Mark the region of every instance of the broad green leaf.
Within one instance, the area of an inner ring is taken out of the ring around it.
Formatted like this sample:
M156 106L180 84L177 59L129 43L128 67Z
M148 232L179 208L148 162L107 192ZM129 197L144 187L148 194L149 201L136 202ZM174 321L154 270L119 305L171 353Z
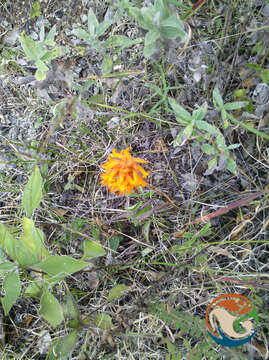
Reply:
M36 165L34 169L34 170L26 186L25 187L23 196L22 205L24 207L26 214L27 217L31 217L31 216L33 212L38 206L41 200L42 196L42 178L38 167Z
M237 168L236 163L233 159L229 157L229 158L226 159L226 161L225 168L231 172L231 173L236 175L237 173Z
M262 70L260 75L263 82L265 83L269 83L269 69L264 69Z
M191 122L192 118L191 114L178 104L173 98L169 98L169 102L177 118L177 120L178 122L183 124L186 125L190 122Z
M42 72L47 72L49 69L44 62L45 61L43 61L39 59L39 60L36 61L36 65L39 71Z
M30 60L34 60L34 61L39 58L36 44L34 40L29 36L27 36L21 35L19 38L22 48L25 54Z
M106 54L104 58L103 57L102 66L102 73L103 77L105 75L109 75L107 74L111 73L113 66L113 61L110 55Z
M219 88L214 88L213 93L213 98L218 106L221 107L223 107L223 100L221 95L218 89Z
M175 145L173 146L180 146L182 142L181 138L183 134L183 132L179 132L179 134L178 134L176 139L175 140L173 144Z
M83 260L96 257L103 256L105 255L105 251L104 250L100 244L94 241L89 240L85 240L83 243L83 246L84 254L82 258Z
M40 287L38 282L32 281L27 287L24 292L24 296L27 297L34 297L32 298L40 297L41 288L41 284L40 283Z
M184 130L183 129L183 134L187 135L186 136L184 139L191 137L191 136L193 132L193 126L194 125L190 124L189 125L188 124Z
M29 249L25 243L21 241L17 241L16 244L16 259L20 265L24 267L31 266L39 262L41 260L37 260L37 257L35 253L30 249Z
M39 17L41 13L40 12L40 5L38 1L35 1L32 7L31 14L30 12L30 17L31 19L37 17Z
M48 45L52 46L55 45L54 38L56 34L56 25L54 25L50 30L46 37L45 44Z
M197 109L193 111L192 118L195 119L195 123L197 121L201 121L205 116L207 112L207 104L204 104L206 105L200 107Z
M43 243L44 237L43 232L35 227L33 220L24 217L22 222L23 226L23 232L20 239L20 242L17 242L16 247L16 252L17 256L23 256L23 254L29 252L29 257L23 260L18 258L19 263L24 266L28 266L39 263L43 259L49 255L49 254ZM26 263L25 262L26 259Z
M38 264L35 265L35 268L39 269L43 271L52 276L60 274L66 274L66 276L73 273L81 270L87 266L91 265L85 261L73 259L72 257L66 256L52 255L50 256L49 256L43 261Z
M212 155L215 154L216 150L212 145L208 144L202 144L201 148L203 152L204 152L208 155Z
M38 81L42 81L46 79L46 73L43 72L38 69L37 70L35 73L35 77Z
M113 237L109 239L109 248L112 250L117 251L118 248L121 240L123 240L123 237L121 236L113 236Z
M96 31L96 36L95 34L96 38L97 38L104 34L107 29L112 25L113 21L111 20L105 20L97 26Z
M16 241L15 239L8 230L1 222L0 225L0 246L7 254L12 260L16 260L16 256L15 247Z
M62 308L57 299L51 294L47 288L43 288L42 295L40 301L40 306L39 314L44 317L45 321L46 320L54 327L58 326L64 319Z
M213 168L213 167L217 165L217 159L215 156L214 158L210 160L208 164L208 168L209 170Z
M218 128L213 125L210 124L203 120L198 120L200 121L196 121L196 123L195 123L197 127L201 130L203 130L211 134L218 134L220 132Z
M5 297L2 297L1 300L5 315L7 316L11 308L19 297L21 291L21 287L19 275L17 271L16 272L12 272L8 273L4 279L3 284L3 289L5 292Z
M184 25L182 21L175 15L171 15L166 19L161 21L160 26L160 30L161 34L167 38L172 39L179 37L183 40L186 36L186 34L184 30Z
M106 45L113 48L115 47L119 47L122 51L124 48L132 46L132 45L140 43L143 40L140 38L138 38L134 40L129 39L127 36L121 35L113 35L109 37L110 38L106 41Z
M57 359L62 359L67 356L70 355L71 357L71 353L76 343L78 336L78 330L73 330L71 333L64 337L59 339L54 347L53 352Z
M93 38L91 36L88 32L81 28L77 28L73 29L72 33L76 36L82 39L83 40L84 40L90 44Z
M66 318L69 318L78 320L79 316L77 305L74 300L72 296L68 293L65 297L64 302L62 305L63 313Z
M145 43L143 52L145 57L145 58L149 58L152 54L153 55L156 50L155 41L160 37L160 33L156 30L151 30L146 34L145 39Z
M88 12L88 30L91 36L94 37L95 37L95 33L96 29L99 24L97 19L92 9L90 8Z
M112 328L113 326L112 320L110 316L106 314L99 314L95 317L94 322L96 325L97 326L103 330L108 330Z
M109 296L108 294L107 301L109 302L121 297L122 296L124 292L129 290L129 287L123 284L119 284L114 287L109 291Z
M16 264L12 262L6 261L1 263L0 264L0 274L2 275L6 273L7 272L16 268Z
M237 102L229 102L224 105L225 110L235 110L239 109L248 105L248 102L243 101L239 101Z

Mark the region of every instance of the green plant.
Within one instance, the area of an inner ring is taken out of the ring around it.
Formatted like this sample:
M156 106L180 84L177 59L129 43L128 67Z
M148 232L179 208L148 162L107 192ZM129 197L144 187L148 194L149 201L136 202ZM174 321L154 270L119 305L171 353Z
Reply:
M94 257L103 256L105 252L100 244L91 240L85 240L83 244L84 253L81 259L75 259L69 256L50 255L45 245L45 236L43 232L35 226L34 220L32 218L35 210L40 204L42 197L42 178L38 167L36 165L24 190L22 203L22 207L25 214L21 221L22 225L22 229L18 238L18 230L6 227L4 224L0 223L0 275L3 279L3 290L6 294L0 299L6 316L16 301L21 295L33 297L40 299L40 307L39 314L55 328L61 324L65 318L72 318L74 330L62 340L66 345L64 351L59 342L55 349L60 353L73 347L77 337L78 327L78 316L74 310L75 306L68 297L67 306L64 300L62 305L54 294L54 287L57 287L68 276L87 267L92 267L92 264L86 261ZM29 285L25 288L23 281L25 277ZM37 274L35 277L29 274L30 271Z
M207 103L192 112L191 114L177 103L174 99L170 98L169 101L179 123L185 126L184 130L180 132L174 142L174 146L182 146L188 139L195 138L198 142L198 146L201 146L202 151L211 157L211 158L208 164L208 172L218 168L225 168L234 174L237 173L235 160L230 156L230 151L240 146L239 144L235 144L227 146L224 137L219 129L214 125L208 123L207 121L203 120L207 112Z
M67 52L65 48L55 46L54 38L56 34L56 25L53 26L45 38L45 29L44 24L41 27L39 37L40 35L40 41L34 41L30 36L26 36L23 32L19 38L22 48L28 60L34 61L37 68L35 75L37 80L44 80L46 77L46 73L49 69L48 65L49 66L52 60L56 58L60 55Z
M153 90L154 90L154 94L151 95L148 99L148 101L155 97L159 97L160 99L154 105L151 109L150 112L152 114L156 113L159 114L159 109L161 105L163 105L165 109L166 113L169 113L168 97L169 91L179 89L184 87L182 86L168 86L167 83L165 76L165 71L164 73L163 65L158 65L161 77L161 85L159 86L150 83L145 85Z
M128 4L124 6L126 6L128 15L134 18L142 28L148 31L145 37L144 56L147 58L151 57L156 51L158 47L158 42L162 43L164 39L170 39L181 38L181 40L186 40L186 33L184 29L184 24L178 15L172 14L168 6L166 1L160 0L155 0L154 6L151 4L146 7L139 8L131 6L130 8Z
M171 328L180 332L180 337L184 339L183 343L188 352L188 358L192 360L199 360L204 356L211 359L218 359L218 353L215 351L213 342L209 338L204 329L205 327L205 321L200 319L198 316L194 316L187 312L182 312L170 307L166 304L158 302L154 302L149 304L148 308L150 313L157 317L166 323ZM181 359L183 354L165 337L164 342L166 343L169 353L166 357L166 360L174 360ZM199 342L199 352L186 340L186 335L190 336L198 342Z
M93 48L103 57L102 66L102 75L107 75L112 71L113 65L113 61L111 56L108 50L111 49L114 54L120 53L124 48L129 47L142 41L140 39L131 40L127 36L123 35L114 35L110 36L107 40L101 41L99 38L104 35L107 29L112 25L114 21L120 17L122 13L119 11L115 14L114 19L108 20L104 20L103 22L99 23L92 9L89 9L88 14L88 26L87 31L80 27L73 29L73 34L85 41L89 46Z
M218 89L216 87L213 92L213 99L214 105L217 110L221 112L221 117L224 123L224 129L226 129L227 128L229 124L228 120L232 121L234 123L243 127L256 135L266 139L269 139L269 135L254 128L240 121L239 121L230 113L227 111L237 110L242 108L248 105L248 102L243 101L229 102L225 104L224 103L221 95Z

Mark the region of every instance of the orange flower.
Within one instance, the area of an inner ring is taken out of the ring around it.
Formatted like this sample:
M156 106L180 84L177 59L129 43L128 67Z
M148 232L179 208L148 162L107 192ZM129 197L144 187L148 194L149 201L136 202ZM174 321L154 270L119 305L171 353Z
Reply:
M119 192L120 195L132 193L133 189L139 186L143 187L149 185L142 179L147 177L150 172L146 172L138 163L146 164L147 161L131 156L130 151L130 147L126 148L128 149L122 150L118 153L114 148L111 153L108 157L108 161L100 166L105 169L105 173L101 174L102 181L101 184L108 187L109 190L114 193Z

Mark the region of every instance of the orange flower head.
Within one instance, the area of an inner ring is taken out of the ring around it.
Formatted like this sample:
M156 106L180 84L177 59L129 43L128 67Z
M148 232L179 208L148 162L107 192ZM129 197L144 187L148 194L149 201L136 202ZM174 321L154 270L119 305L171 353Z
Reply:
M115 193L119 192L120 195L132 193L133 189L139 186L143 187L149 185L142 179L147 177L150 172L145 171L138 163L145 164L147 163L147 161L131 156L130 151L130 147L126 148L128 149L122 150L118 153L115 148L112 150L112 154L108 155L108 161L100 166L106 171L101 175L102 180L101 184L108 187L109 191Z

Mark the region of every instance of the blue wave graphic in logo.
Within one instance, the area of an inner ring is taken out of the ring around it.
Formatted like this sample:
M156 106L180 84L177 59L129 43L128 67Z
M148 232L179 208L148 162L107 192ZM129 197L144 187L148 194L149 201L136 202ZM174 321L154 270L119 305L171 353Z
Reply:
M214 341L216 341L218 344L229 347L233 347L242 345L251 340L251 338L255 335L256 331L256 330L249 336L243 339L238 340L232 339L228 337L222 332L220 328L218 328L218 334L222 337L220 338L215 336L208 331L208 333Z

